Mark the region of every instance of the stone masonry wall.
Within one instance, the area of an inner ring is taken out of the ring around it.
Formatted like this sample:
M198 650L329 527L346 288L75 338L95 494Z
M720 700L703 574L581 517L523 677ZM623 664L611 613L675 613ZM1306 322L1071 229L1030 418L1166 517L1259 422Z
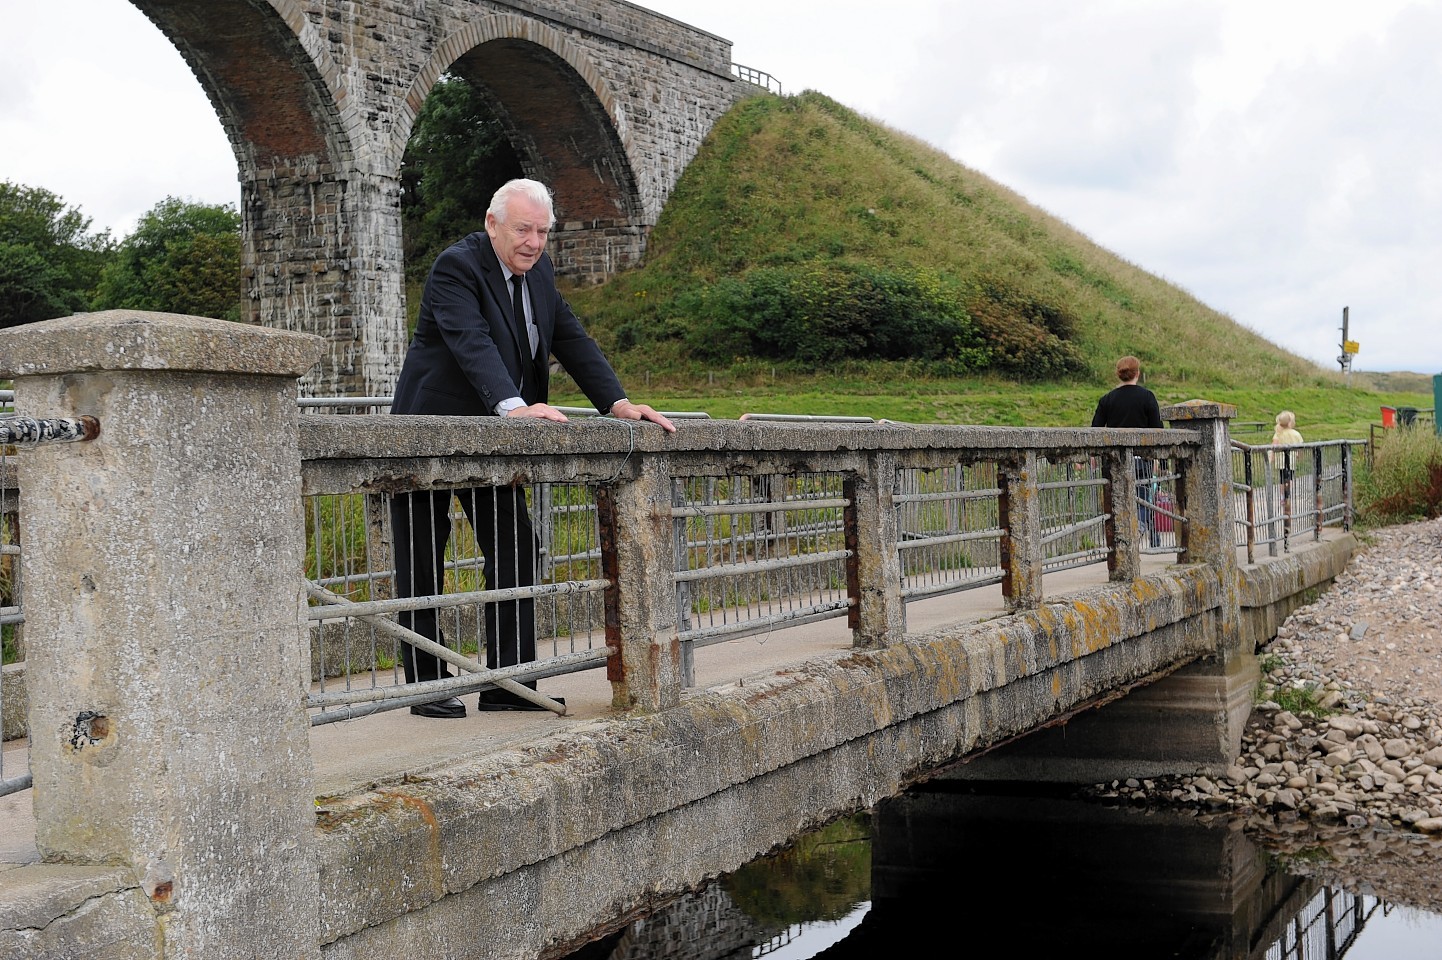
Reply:
M241 187L248 319L268 327L317 334L326 343L322 364L301 382L302 395L389 395L407 344L399 202L399 165L418 110L436 80L479 47L485 51L467 60L468 75L486 85L511 77L512 102L503 102L527 172L553 183L562 229L554 251L560 272L595 281L639 262L651 226L712 125L750 87L730 75L730 41L622 0L573 0L569 2L442 0L425 4L279 0L258 4L179 5L161 0L135 2L174 42L205 87L236 152ZM573 239L563 236L572 222L580 224Z

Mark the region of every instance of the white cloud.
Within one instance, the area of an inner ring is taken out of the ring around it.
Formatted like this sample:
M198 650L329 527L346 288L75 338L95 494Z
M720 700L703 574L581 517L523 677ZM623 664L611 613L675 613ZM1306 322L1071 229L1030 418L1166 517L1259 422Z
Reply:
M811 88L941 148L1021 194L1142 268L1166 278L1289 350L1335 370L1341 310L1350 305L1358 368L1442 371L1442 137L1431 110L1442 79L1442 5L1433 0L956 0L900 0L880 9L870 0L650 0L642 4L732 41L735 61L773 74L790 94ZM168 194L214 203L239 201L234 161L217 118L177 52L132 5L114 0L69 0L61 5L2 0L6 27L0 77L0 178L45 187L119 235Z

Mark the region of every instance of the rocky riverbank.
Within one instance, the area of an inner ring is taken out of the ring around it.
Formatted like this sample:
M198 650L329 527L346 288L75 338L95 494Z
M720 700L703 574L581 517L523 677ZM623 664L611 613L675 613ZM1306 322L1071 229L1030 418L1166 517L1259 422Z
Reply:
M1333 585L1318 600L1293 612L1261 655L1265 677L1237 759L1224 776L1118 781L1093 788L1092 796L1142 803L1175 805L1195 810L1199 815L1243 817L1249 830L1277 850L1327 851L1313 872L1341 872L1369 877L1369 886L1389 899L1442 911L1442 519L1375 530Z

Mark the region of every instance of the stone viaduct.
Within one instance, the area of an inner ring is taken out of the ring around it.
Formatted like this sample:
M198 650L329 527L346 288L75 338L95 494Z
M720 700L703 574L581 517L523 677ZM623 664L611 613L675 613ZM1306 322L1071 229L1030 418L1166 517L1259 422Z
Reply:
M390 395L405 348L406 322L399 200L400 162L419 109L436 81L448 72L482 88L506 128L525 175L550 183L556 195L558 224L550 247L560 272L587 281L635 263L668 196L714 122L736 99L757 88L732 76L730 42L623 0L429 0L425 3L319 0L131 0L176 46L212 101L235 154L241 190L246 318L256 324L317 334L327 343L321 364L301 382L303 395Z

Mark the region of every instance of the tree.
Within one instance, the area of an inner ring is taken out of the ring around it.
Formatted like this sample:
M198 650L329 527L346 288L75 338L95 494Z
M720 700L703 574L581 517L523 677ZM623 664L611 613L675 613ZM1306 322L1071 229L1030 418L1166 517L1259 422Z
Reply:
M51 191L5 181L0 184L0 328L62 316L86 310L106 260L112 255L113 245L108 232L91 233L91 221L76 208L67 208L62 199Z
M401 201L405 260L408 277L417 281L424 277L436 255L450 244L481 227L492 195L505 181L522 175L520 163L508 140L502 121L496 118L480 90L465 79L447 75L436 83L419 113L401 164Z
M241 318L241 218L233 205L207 205L168 196L140 219L134 232L121 241L117 254L103 273L95 301L96 309L138 309L237 320Z

